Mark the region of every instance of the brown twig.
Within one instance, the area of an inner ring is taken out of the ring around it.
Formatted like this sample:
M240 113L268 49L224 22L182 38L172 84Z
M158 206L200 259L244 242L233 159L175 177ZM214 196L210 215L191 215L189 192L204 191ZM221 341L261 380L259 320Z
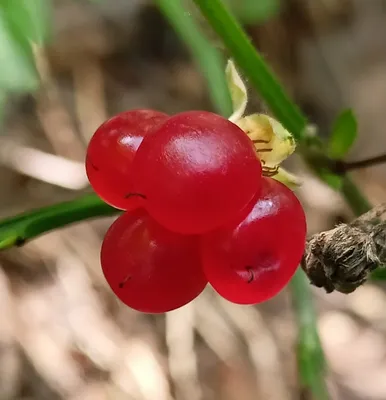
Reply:
M343 174L350 171L364 168L378 165L384 163L386 163L386 154L384 154L377 156L362 160L352 162L338 161L335 164L334 168L333 168L337 173L342 174Z
M344 293L350 293L360 286L367 280L370 273L382 264L386 264L386 202L364 214L349 224L342 224L331 230L313 235L308 241L303 259L302 266L312 284L318 287L323 287L328 293L335 290Z

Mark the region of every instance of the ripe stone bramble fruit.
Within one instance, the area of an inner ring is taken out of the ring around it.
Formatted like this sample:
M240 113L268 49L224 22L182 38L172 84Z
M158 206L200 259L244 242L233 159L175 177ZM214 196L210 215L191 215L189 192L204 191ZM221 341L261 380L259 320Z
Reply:
M146 136L138 150L133 163L135 172L133 191L147 199L143 203L149 214L165 227L173 231L186 234L200 234L219 227L241 213L259 191L262 178L262 168L252 142L243 131L231 122L213 113L201 111L189 111L172 116L156 130Z
M135 209L140 203L141 198L127 198L126 195L132 191L132 181L133 173L132 164L135 154L145 135L154 130L169 117L165 114L157 111L144 109L138 109L125 112L118 114L101 125L94 134L88 146L86 160L86 170L90 183L97 194L106 202L119 209Z
M303 208L293 192L283 184L271 178L263 178L262 191L253 201L253 207L249 213L243 220L234 222L216 231L210 232L202 237L203 268L209 282L220 295L231 302L242 304L256 304L267 300L271 298L284 288L294 274L304 252L306 237L306 222Z
M101 252L101 263L104 275L111 288L120 300L131 308L148 313L161 313L176 309L190 302L200 294L207 284L207 279L203 273L200 255L199 242L199 237L195 236L176 234L165 229L152 219L144 210L139 209L125 213L114 222L108 231L103 242Z

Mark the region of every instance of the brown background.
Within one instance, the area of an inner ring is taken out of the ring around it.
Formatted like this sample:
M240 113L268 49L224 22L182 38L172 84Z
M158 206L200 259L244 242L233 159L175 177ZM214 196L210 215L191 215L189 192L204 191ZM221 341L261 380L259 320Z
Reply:
M0 400L256 400L300 400L294 349L296 334L289 293L285 291L275 299L257 307L238 307L222 301L208 289L195 303L164 316L146 316L125 308L115 299L101 276L99 254L101 240L112 219L105 218L45 235L22 248L10 250L0 254ZM54 37L47 51L36 54L44 86L37 96L14 97L8 102L0 135L0 215L4 216L75 197L89 191L83 168L85 146L96 127L112 114L135 107L152 107L171 113L193 108L210 109L205 83L185 48L148 0L106 0L98 4L79 1L55 0ZM284 9L276 18L263 25L248 27L256 44L271 63L292 95L312 119L326 132L336 114L344 107L353 107L359 119L360 137L349 158L353 160L386 152L386 0L283 0ZM380 285L369 284L348 296L313 291L318 308L320 333L330 367L328 382L333 400L386 399L386 293ZM351 217L342 199L312 176L295 156L287 164L305 179L299 194L307 210L310 233L329 228L337 221ZM355 178L375 204L385 200L385 168L378 167L356 173ZM251 110L262 110L257 98L253 93Z

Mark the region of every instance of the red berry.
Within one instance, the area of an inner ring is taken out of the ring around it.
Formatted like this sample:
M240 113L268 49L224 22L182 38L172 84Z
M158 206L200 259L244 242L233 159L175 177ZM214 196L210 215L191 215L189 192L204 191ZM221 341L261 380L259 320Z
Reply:
M240 304L256 304L267 300L271 298L284 288L294 274L304 252L306 236L306 221L302 206L291 190L281 183L270 178L263 178L261 193L256 198L253 208L244 220L205 235L202 240L203 268L209 282L220 295L229 301Z
M93 136L88 146L86 161L86 170L90 183L95 191L104 201L117 208L122 209L132 209L137 207L139 202L140 198L127 198L126 195L132 191L132 177L133 175L132 164L134 156L145 135L154 130L169 117L165 114L157 111L144 109L139 109L121 113L102 124L97 130Z
M110 286L119 299L128 306L139 311L151 313L161 313L176 309L190 302L200 294L207 284L207 280L203 273L199 247L199 238L195 236L181 235L168 231L157 223L142 209L124 213L112 225L105 236L101 251L101 263L104 275Z
M172 231L188 234L196 234L205 232L221 226L243 210L258 192L261 184L261 164L256 154L253 144L246 134L233 123L215 114L202 111L189 111L171 117L154 133L145 137L136 155L133 163L136 173L134 180L134 192L140 193L146 197L144 204L149 213L161 224Z

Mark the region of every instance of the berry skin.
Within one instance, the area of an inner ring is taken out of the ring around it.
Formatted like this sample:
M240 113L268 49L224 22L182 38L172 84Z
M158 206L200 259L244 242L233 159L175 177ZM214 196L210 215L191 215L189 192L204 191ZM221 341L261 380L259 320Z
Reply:
M128 306L139 311L150 313L161 313L173 310L185 305L197 297L206 286L207 280L202 270L199 245L199 237L195 236L181 235L168 231L157 223L142 209L137 209L123 214L112 224L103 241L101 252L101 263L104 275L111 288L120 300Z
M294 274L304 252L306 237L306 221L302 206L291 190L281 183L270 178L264 178L260 195L256 197L253 208L242 222L234 223L203 236L202 243L203 268L209 282L220 295L231 302L241 304L256 304L267 300L271 298L284 288Z
M113 117L101 125L94 134L88 146L86 160L86 172L91 185L95 191L104 201L117 208L126 210L138 207L141 199L137 197L126 198L125 196L132 191L132 164L135 153L142 141L144 136L155 129L167 119L168 115L157 111L144 109L125 111Z
M142 194L146 199L143 204L152 217L156 219L160 224L173 231L185 234L200 234L217 228L241 213L260 189L262 174L261 163L257 157L253 144L244 132L233 123L213 113L202 111L191 111L181 113L171 117L156 131L145 137L135 157L133 164L136 174L134 179L133 192Z

